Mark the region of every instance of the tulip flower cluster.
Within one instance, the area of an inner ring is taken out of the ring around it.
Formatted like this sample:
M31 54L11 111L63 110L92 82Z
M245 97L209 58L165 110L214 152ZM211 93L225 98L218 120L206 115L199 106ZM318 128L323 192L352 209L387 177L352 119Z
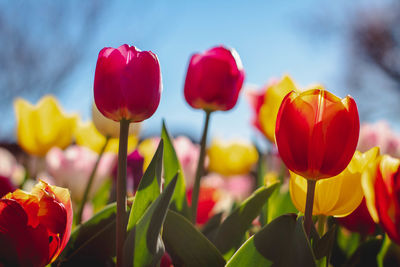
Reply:
M200 53L194 53L189 59L182 93L189 106L205 113L204 127L198 143L185 136L171 137L164 122L160 136L140 139L140 124L156 112L161 99L162 79L160 63L155 53L124 44L117 48L105 47L99 53L94 76L92 121L82 122L78 114L66 114L55 97L46 95L35 105L19 98L14 103L16 122L16 140L23 151L0 148L0 266L43 266L50 264L57 266L257 266L319 266L325 259L327 265L350 265L359 259L376 257L378 266L395 259L389 257L400 248L400 160L398 152L400 139L384 121L372 126L361 124L356 101L350 96L339 98L319 84L303 90L288 75L272 80L258 92L249 91L247 96L254 114L251 124L264 135L268 150L262 151L263 145L220 138L207 143L212 114L233 109L239 99L245 77L244 68L237 50L219 45ZM376 253L368 250L369 255L365 255L365 247L380 247ZM348 247L361 247L352 253Z

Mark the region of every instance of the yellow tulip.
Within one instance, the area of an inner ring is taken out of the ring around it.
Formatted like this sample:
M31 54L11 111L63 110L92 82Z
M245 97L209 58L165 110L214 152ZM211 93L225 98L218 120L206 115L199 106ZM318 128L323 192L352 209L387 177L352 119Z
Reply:
M23 99L18 98L14 102L14 106L16 117L16 122L17 142L25 151L32 155L43 156L54 146L64 149L71 144L77 119L77 115L66 115L62 110L58 102L53 96L47 95L42 98L35 106Z
M351 161L345 170L338 175L331 178L319 180L316 182L315 195L313 209L313 215L323 214L322 215L342 217L351 213L361 202L364 195L361 183L361 178L364 172L366 172L370 165L378 159L379 151L379 147L375 147L364 153L356 151ZM290 185L290 193L292 201L295 206L299 211L304 212L306 200L307 180L304 178L296 174L291 172Z
M106 141L106 137L99 132L96 128L92 121L84 123L81 122L77 125L75 133L75 140L77 145L83 146L87 147L99 154ZM119 138L110 138L106 148L105 147L105 152L118 153L119 142ZM128 153L132 152L136 148L138 141L138 137L135 135L129 135L128 140Z
M277 114L281 103L283 99L289 92L293 90L298 91L297 87L289 76L285 76L278 82L273 84L265 90L264 101L260 109L258 117L259 117L259 122L262 130L266 136L271 142L275 142L275 137L274 139L275 131L275 127Z
M264 177L264 183L267 187L271 186L271 185L276 183L279 182L279 174L277 172L273 171L270 171L266 173Z
M209 170L213 171L225 176L240 175L249 173L249 172L258 159L258 153L256 149L252 144L244 142L233 141L229 142L225 142L218 140L214 140L211 145L208 149L207 153L209 158Z
M112 120L106 117L99 111L94 103L92 105L92 119L93 123L98 131L104 136L108 136L112 138L119 138L120 128L120 123ZM132 135L139 136L140 128L141 124L139 123L130 123L129 130L129 135Z
M265 91L260 94L260 97L264 97L263 98L261 106L257 112L258 107L254 107L256 114L257 118L255 124L271 142L275 143L275 128L277 115L281 104L284 98L289 92L294 91L300 92L311 89L323 89L323 86L319 84L312 85L303 90L298 88L290 76L286 75L279 81L271 83L266 86Z
M140 154L144 157L143 171L145 171L150 163L154 155L158 145L159 141L157 138L148 138L144 140L138 145L138 150Z

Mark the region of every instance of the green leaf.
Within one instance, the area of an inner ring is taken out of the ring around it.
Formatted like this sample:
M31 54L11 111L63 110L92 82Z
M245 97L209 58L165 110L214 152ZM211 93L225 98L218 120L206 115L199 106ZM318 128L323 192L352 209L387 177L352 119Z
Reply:
M92 200L93 209L95 213L99 211L106 206L107 203L109 199L112 185L112 179L107 179L97 191Z
M176 188L172 200L171 208L177 211L189 219L190 213L186 198L186 192L184 175L182 170L171 139L166 127L165 123L163 120L162 132L161 136L164 141L164 172L165 184L169 184L172 179L177 172L178 174L178 178Z
M215 238L216 233L221 223L223 213L222 212L215 214L212 218L211 217L203 227L201 231L205 237L206 236L209 240L214 240Z
M275 191L268 200L266 205L268 205L267 216L267 223L271 222L271 221L280 216L283 214L292 213L297 213L297 209L294 206L291 199L289 190L287 189L282 189L282 182L281 182L278 190Z
M265 226L257 233L248 239L236 253L232 257L227 264L226 267L247 266L307 266L311 267L316 265L313 253L304 231L303 223L300 217L296 222L296 215L292 214L287 214L281 216L274 220L269 224Z
M218 229L214 241L215 245L224 256L225 259L229 259L237 249L241 245L246 232L250 227L253 221L260 213L263 206L274 191L278 185L277 183L267 187L261 187L242 203L226 218Z
M343 258L346 258L353 254L357 248L358 244L360 243L361 237L359 233L351 232L349 234L348 230L345 234L342 228L339 228L337 232L337 238L336 242L338 247L338 251L343 252Z
M383 241L384 240L380 239L373 238L361 244L346 263L345 266L353 267L372 266L370 267L378 266L377 257L383 243Z
M156 200L151 204L142 217L128 234L124 246L124 266L136 266L156 266L164 253L164 246L160 238L160 232L176 185L177 180L177 176L176 174L169 184Z
M324 257L328 257L328 259L331 252L335 241L336 233L336 225L333 225L328 231L327 233L320 238L318 237L314 239L313 244L313 249L316 259L321 259Z
M69 241L62 254L56 262L56 266L109 266L109 264L113 262L112 258L116 255L115 243L116 203L112 203L96 214L91 219L77 227L72 233Z
M155 153L139 184L135 197L131 211L127 227L127 231L131 230L138 221L143 215L152 202L160 195L161 181L161 177L163 154L163 140L160 140L158 147Z
M217 267L225 265L225 260L217 249L198 229L194 227L190 221L183 216L169 209L164 223L163 234L163 239L167 248L168 253L170 254L174 261L174 263L178 262L183 264L185 266L196 267L213 266Z

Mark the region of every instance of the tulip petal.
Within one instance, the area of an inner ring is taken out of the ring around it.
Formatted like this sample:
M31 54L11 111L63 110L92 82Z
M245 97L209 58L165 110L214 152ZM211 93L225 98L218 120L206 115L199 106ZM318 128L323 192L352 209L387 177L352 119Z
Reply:
M17 201L10 199L0 199L0 243L2 248L0 251L0 261L5 264L25 266L43 266L47 264L49 256L48 251L48 243L49 239L47 233L46 228L40 225L34 228L28 225L28 217L23 208Z
M299 175L296 174L291 172L290 182L289 187L290 185L290 195L293 203L296 208L300 211L304 213L305 211L306 196L307 190L307 180ZM315 212L318 208L318 206L314 204L313 212Z
M69 116L64 114L57 101L53 96L45 96L38 102L37 106L33 106L25 100L19 99L15 100L14 105L17 122L17 138L18 142L24 150L33 155L44 156L53 146L57 146L61 148L67 147L72 142L72 136L75 126L77 117L74 115Z
M313 114L313 108L308 103L303 101L301 98L297 98L298 94L292 90L284 99L278 113L278 118L276 128L276 140L279 144L278 149L281 157L290 170L297 172L307 172L308 168L308 154L310 137L309 139L310 126L312 118L307 114Z
M283 100L288 93L292 91L298 92L298 90L292 79L287 74L276 84L274 84L266 89L264 96L264 100L262 105L259 110L258 121L260 122L260 126L262 130L266 136L271 142L275 142L275 131L276 121L279 109Z

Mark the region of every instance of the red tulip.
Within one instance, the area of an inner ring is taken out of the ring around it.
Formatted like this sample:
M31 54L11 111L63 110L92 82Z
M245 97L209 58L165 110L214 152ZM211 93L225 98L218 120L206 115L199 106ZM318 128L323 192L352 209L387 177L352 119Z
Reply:
M275 134L278 150L283 161L290 170L306 178L316 180L336 176L345 169L352 158L357 145L359 134L359 118L356 104L353 98L349 96L343 99L339 98L325 90L314 89L306 91L302 93L297 93L293 91L286 95L281 105L278 113Z
M217 189L215 188L202 186L201 188L200 186L198 205L196 220L196 223L202 225L206 223L214 214L213 210L215 205L216 205L220 197L220 195ZM189 189L187 192L187 197L189 205L191 205L192 201L192 190L194 189Z
M201 54L195 54L191 57L186 77L184 91L185 98L189 105L197 109L202 109L210 111L221 110L225 111L232 109L235 105L244 80L244 70L238 53L234 49L230 49L220 46L211 49Z
M61 252L67 243L70 236L72 223L72 208L69 193L67 189L49 185L42 181L33 188L32 193L27 193L19 189L3 197L0 201L0 266L44 266L54 261Z
M174 267L172 260L170 256L167 252L165 252L161 259L160 263L160 267Z
M340 225L344 226L344 227L353 232L357 232L364 236L369 235L375 233L376 225L369 212L367 207L365 198L364 197L359 206L350 214L344 217L338 218L337 219Z
M391 157L387 155L384 155L379 158L375 169L371 170L363 179L369 181L365 184L364 189L366 192L367 202L369 210L374 219L379 222L392 240L400 245L400 159Z
M112 120L117 121L124 119L134 122L140 122L150 117L156 110L159 104L162 88L161 75L159 63L157 56L150 51L141 51L134 46L130 46L125 44L116 49L109 47L104 48L100 51L96 67L94 85L94 98L97 107L102 114Z

